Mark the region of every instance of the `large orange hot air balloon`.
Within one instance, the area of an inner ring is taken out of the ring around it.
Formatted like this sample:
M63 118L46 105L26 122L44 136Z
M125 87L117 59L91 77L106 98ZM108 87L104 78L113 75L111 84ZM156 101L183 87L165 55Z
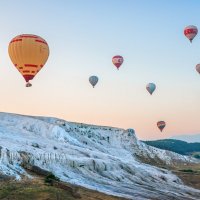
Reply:
M12 39L9 45L8 50L10 58L14 65L18 70L24 78L26 82L26 87L31 87L32 85L28 82L33 79L38 72L42 69L46 62L48 58L49 54L49 48L47 42L42 38L36 35L28 34L21 34L23 35L19 35Z

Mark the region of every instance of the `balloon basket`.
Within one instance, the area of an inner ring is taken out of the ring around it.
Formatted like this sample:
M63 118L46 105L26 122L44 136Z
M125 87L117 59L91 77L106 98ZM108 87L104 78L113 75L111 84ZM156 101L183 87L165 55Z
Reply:
M31 87L33 85L31 83L27 82L26 85L26 87Z

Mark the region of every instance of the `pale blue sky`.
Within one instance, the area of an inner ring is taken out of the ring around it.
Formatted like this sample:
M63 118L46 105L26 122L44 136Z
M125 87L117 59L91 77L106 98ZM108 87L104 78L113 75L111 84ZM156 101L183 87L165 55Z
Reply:
M0 72L1 76L0 81L1 101L0 110L6 112L12 112L30 115L39 115L60 117L70 121L75 121L96 124L115 126L125 128L133 127L141 139L152 139L166 137L177 134L190 133L200 133L199 119L200 115L199 101L200 97L200 77L195 70L195 65L200 62L200 38L198 34L191 45L183 34L184 27L188 25L195 25L200 28L199 12L200 1L190 0L96 0L36 0L32 1L22 0L0 0L0 7ZM23 79L10 61L7 51L8 44L12 38L22 33L29 33L41 36L48 42L50 49L50 57L44 68L34 79L32 88L25 88ZM111 57L118 54L124 56L124 63L118 72L111 63ZM146 92L145 87L148 82L154 82L158 87L152 97ZM91 75L99 75L99 82L94 90L89 84L87 79ZM165 132L161 134L157 129L156 124L157 120L165 120L167 124Z

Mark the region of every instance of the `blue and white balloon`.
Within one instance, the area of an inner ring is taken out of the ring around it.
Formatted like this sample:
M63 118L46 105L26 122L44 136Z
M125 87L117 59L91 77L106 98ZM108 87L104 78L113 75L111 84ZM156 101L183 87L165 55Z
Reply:
M148 83L146 87L147 91L152 95L156 88L156 85L153 83Z

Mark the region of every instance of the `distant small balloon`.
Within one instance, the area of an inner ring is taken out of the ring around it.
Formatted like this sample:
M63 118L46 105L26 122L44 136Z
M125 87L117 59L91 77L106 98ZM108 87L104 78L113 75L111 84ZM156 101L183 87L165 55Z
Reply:
M94 89L95 86L98 82L98 77L96 76L90 76L89 79L90 84L93 86Z
M200 75L200 64L197 64L196 66L196 70Z
M197 34L198 32L198 30L196 26L191 25L186 27L185 27L184 31L184 35L190 40L191 43L192 41Z
M113 57L112 60L113 64L115 65L118 70L122 64L124 60L122 56L118 55L117 55Z
M160 129L161 133L164 128L165 128L166 124L164 121L158 121L157 123L157 127Z
M146 86L147 91L152 95L156 88L156 85L153 83L148 83Z

